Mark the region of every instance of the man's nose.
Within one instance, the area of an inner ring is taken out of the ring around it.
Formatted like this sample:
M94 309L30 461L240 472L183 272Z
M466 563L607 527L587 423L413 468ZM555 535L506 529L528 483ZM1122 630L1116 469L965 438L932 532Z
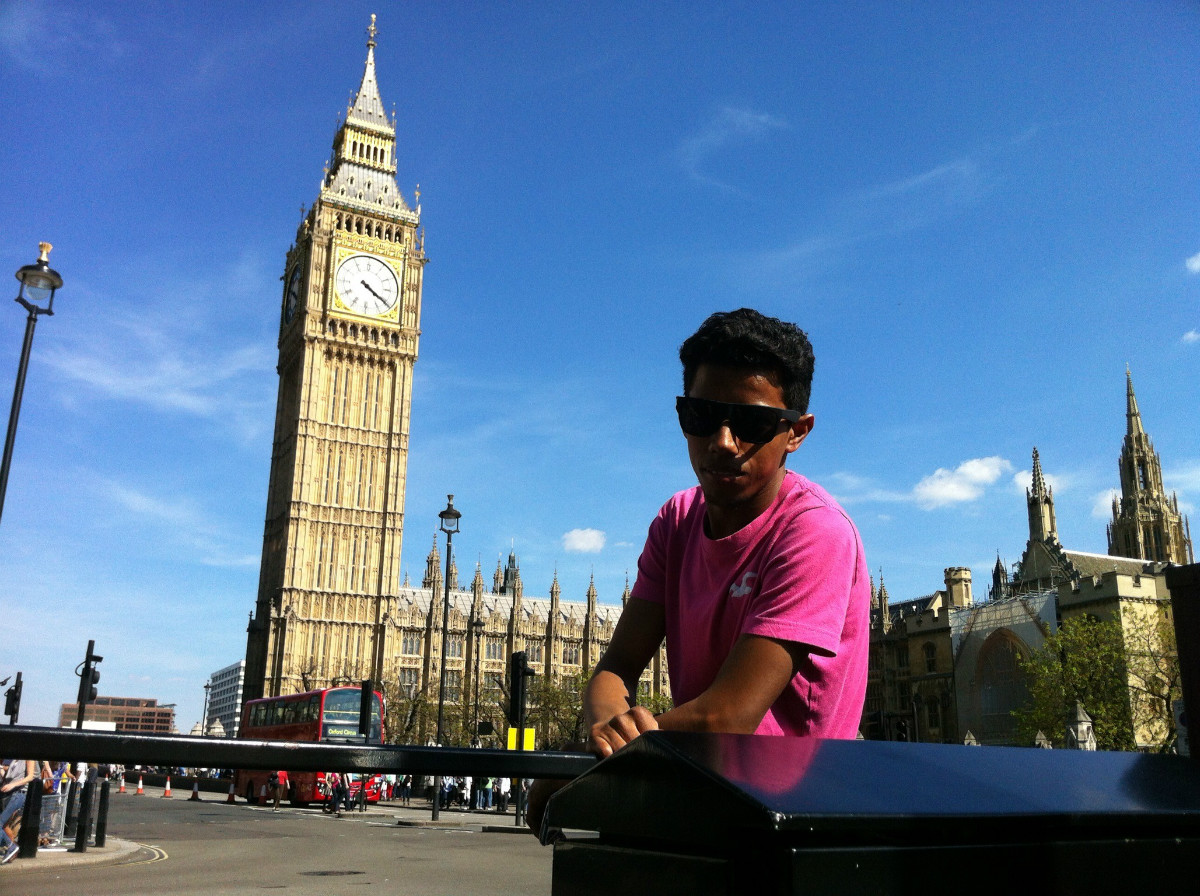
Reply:
M739 449L737 440L733 435L728 422L723 422L718 428L711 438L710 445L714 450L735 454L737 453Z

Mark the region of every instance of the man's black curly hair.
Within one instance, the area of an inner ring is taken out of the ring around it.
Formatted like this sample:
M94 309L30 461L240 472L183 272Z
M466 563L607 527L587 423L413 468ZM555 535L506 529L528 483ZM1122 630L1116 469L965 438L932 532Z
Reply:
M713 313L680 347L680 359L683 363L684 393L688 394L700 365L706 364L774 374L782 391L788 408L807 414L815 357L806 333L793 324L769 317L749 308L742 308L734 311Z

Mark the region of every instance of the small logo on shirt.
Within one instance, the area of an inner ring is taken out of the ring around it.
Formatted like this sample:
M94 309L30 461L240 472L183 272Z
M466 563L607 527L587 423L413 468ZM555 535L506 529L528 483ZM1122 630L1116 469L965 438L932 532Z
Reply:
M730 598L741 598L746 597L751 594L753 580L758 577L757 572L750 571L744 574L739 582L730 586L728 594Z

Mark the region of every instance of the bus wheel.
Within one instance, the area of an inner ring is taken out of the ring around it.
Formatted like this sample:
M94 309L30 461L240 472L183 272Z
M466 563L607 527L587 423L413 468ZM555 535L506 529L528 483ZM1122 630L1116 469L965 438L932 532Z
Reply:
M257 798L254 793L254 789L253 782L247 782L245 797L248 804L257 804Z

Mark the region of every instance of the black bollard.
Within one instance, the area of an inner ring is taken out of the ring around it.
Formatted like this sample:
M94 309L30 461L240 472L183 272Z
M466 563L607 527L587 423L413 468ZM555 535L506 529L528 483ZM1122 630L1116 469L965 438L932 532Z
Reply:
M77 780L72 780L69 787L65 816L65 823L63 835L64 840L69 840L76 835L78 816L78 790L80 785Z
M25 802L23 810L22 824L18 837L19 851L17 855L21 858L36 858L40 832L41 810L43 787L42 781L40 777L34 779L27 785Z
M94 844L97 848L104 848L106 839L107 815L109 806L110 784L109 780L105 779L100 786L97 818L95 831Z
M94 781L88 780L82 787L75 840L75 852L86 852L91 832L91 811L94 788Z

